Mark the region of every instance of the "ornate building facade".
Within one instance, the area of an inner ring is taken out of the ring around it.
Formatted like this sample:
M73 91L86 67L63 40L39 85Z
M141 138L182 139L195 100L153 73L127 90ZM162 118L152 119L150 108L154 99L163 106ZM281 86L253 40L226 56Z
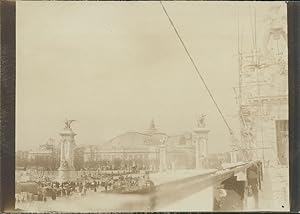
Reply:
M17 152L17 166L23 166L21 159L26 159L28 167L35 168L43 167L43 170L58 170L61 172L87 169L91 170L102 169L109 169L113 170L120 169L125 169L130 170L134 168L138 170L145 169L152 171L161 171L173 169L196 169L210 167L208 161L210 156L208 150L208 136L209 130L205 128L204 117L198 120L196 128L192 131L176 135L169 135L158 130L153 120L151 121L150 126L145 132L128 132L121 134L102 144L96 145L75 144L74 138L75 134L70 127L64 129L60 134L62 139L57 143L52 139L41 145L39 149L27 152L25 157L22 152ZM216 159L212 155L211 158Z
M16 167L31 168L39 168L45 170L56 170L59 165L59 157L60 151L57 144L55 143L54 139L50 138L46 143L40 145L38 149L27 151L17 151L16 154Z
M239 97L242 145L248 152L250 159L260 159L265 160L265 163L282 164L286 165L288 162L288 83L287 52L287 39L286 12L279 6L270 8L270 16L267 17L268 23L265 28L265 32L258 32L257 39L263 42L258 44L254 43L252 49L248 50L239 50ZM256 42L256 34L254 40Z
M127 132L117 136L102 145L87 146L84 151L84 160L85 166L92 166L96 167L110 165L114 169L135 167L140 168L146 168L155 171L169 169L195 168L195 144L193 141L193 137L192 133L187 133L179 135L170 136L165 133L161 132L157 129L153 120L152 119L149 129L144 132Z

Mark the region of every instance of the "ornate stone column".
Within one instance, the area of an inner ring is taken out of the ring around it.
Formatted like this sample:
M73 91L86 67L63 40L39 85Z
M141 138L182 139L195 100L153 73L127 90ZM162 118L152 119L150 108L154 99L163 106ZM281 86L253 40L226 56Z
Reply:
M207 140L208 142L208 136L209 130L205 128L196 128L194 131L193 142L194 140L195 146L195 155L196 161L195 159L196 165L196 169L201 169L205 167L204 164L205 158L207 157L208 151Z
M197 128L194 129L193 136L193 141L195 145L195 167L196 169L200 169L205 168L205 159L207 156L208 152L208 148L207 144L208 138L209 128L208 130L205 126L204 119L205 115L201 115L201 116L197 121Z
M166 147L165 143L167 139L165 137L160 140L159 153L159 171L162 172L166 171L167 167L167 154Z
M159 158L160 163L159 168L160 172L162 172L166 171L167 167L166 154L166 146L164 145L160 145L159 150L160 160Z
M60 162L60 166L58 170L59 171L59 175L58 179L61 181L67 181L71 179L72 179L72 171L74 171L75 170L74 165L74 149L76 145L75 144L75 140L76 132L75 134L70 126L71 124L74 120L67 120L65 123L66 125L64 129L60 134L61 138L61 149Z

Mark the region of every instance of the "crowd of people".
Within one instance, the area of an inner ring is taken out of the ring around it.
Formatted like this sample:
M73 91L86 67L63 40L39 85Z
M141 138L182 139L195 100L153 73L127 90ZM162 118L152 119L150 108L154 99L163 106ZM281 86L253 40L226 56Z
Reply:
M139 189L148 188L149 186L153 186L153 182L149 179L149 174L145 174L119 175L104 175L94 176L88 175L82 176L71 181L60 182L56 181L51 181L51 179L45 176L43 180L38 180L34 182L27 182L17 183L16 194L16 202L18 203L22 202L39 201L55 200L59 197L73 197L86 195L89 192L107 192L122 193L126 192L135 191Z

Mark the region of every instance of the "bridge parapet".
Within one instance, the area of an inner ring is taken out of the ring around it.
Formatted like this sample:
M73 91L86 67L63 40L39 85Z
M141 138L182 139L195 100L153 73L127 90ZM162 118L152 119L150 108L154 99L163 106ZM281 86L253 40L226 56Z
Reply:
M210 211L208 210L203 210L203 202L212 206L210 210L242 210L247 208L247 199L249 195L249 186L251 190L251 197L257 198L257 192L255 189L260 188L262 176L262 166L260 160L247 163L238 163L227 166L220 170L203 170L201 173L199 170L197 175L182 178L179 177L172 180L161 183L156 186L156 191L150 196L151 206L149 206L150 210L161 211L165 210L165 207L172 208L175 204L174 210L178 210L179 205L181 202L183 206L187 206L186 199L194 195L195 201L192 203L197 203L199 209L197 210L195 206L182 207L181 211ZM256 171L256 184L252 183L254 178L249 177L249 170L253 169ZM223 197L219 197L220 192L226 193L225 200L217 201ZM222 208L219 206L222 202ZM205 192L205 194L201 194L201 192Z

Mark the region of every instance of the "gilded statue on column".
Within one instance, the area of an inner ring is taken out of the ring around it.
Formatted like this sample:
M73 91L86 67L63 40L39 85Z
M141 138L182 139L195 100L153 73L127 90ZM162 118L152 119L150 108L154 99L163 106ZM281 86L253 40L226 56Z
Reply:
M77 120L70 120L66 119L65 122L65 129L71 129L71 123Z
M197 128L205 128L205 119L206 115L202 114L199 116L198 115L197 124Z

